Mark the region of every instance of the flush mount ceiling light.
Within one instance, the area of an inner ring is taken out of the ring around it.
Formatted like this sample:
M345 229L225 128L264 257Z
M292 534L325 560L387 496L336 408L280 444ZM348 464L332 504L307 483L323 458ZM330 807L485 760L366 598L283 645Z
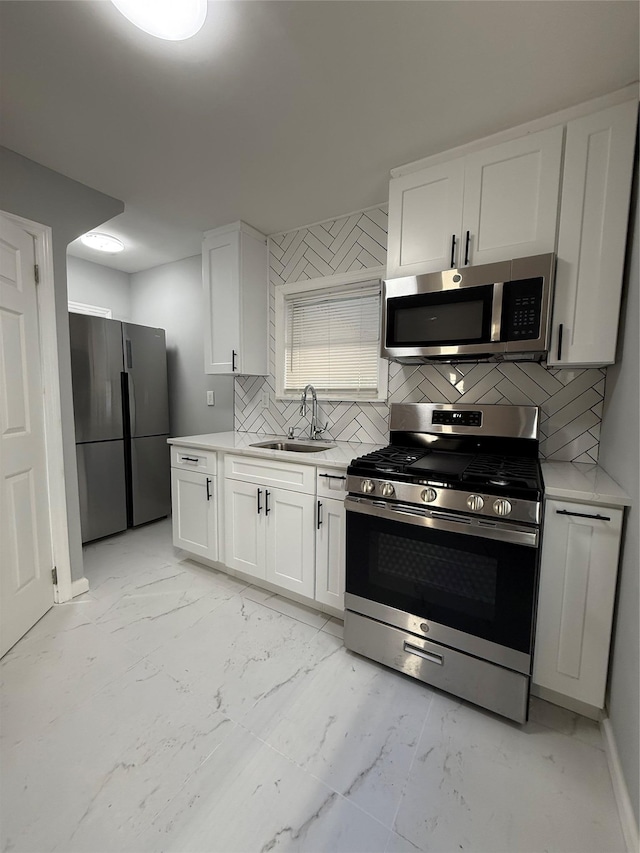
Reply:
M111 0L118 10L133 24L144 31L158 38L169 40L182 40L190 38L200 30L204 23L207 12L207 0Z
M97 232L88 232L80 237L81 242L85 245L93 249L104 252L113 254L118 253L123 251L125 247L122 241L110 235Z

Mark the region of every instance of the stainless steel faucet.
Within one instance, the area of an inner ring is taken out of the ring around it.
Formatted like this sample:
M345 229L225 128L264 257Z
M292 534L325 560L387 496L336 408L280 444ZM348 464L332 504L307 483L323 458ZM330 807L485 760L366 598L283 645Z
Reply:
M312 409L309 433L309 438L315 440L328 428L328 420L323 427L320 427L318 419L318 408L317 395L315 389L311 384L307 384L302 393L301 399L300 412L300 416L306 416L307 412L307 394L310 393L312 398Z

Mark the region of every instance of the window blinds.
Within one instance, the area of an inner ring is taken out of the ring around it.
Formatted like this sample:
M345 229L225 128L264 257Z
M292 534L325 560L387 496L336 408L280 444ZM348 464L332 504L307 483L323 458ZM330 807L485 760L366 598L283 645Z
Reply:
M284 392L300 391L310 382L321 393L346 392L365 398L376 396L378 383L380 312L380 289L377 283L372 287L346 293L331 293L313 297L308 294L290 297L286 302Z

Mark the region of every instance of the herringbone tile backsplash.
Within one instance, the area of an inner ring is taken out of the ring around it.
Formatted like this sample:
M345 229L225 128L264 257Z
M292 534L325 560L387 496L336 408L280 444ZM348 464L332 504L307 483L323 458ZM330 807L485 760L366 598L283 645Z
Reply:
M389 362L389 403L321 402L320 409L323 422L328 420L329 426L323 438L384 444L388 442L389 405L394 402L495 403L537 405L541 410L541 455L547 459L586 462L597 462L606 370L602 369L548 369L541 364L526 363L405 366ZM276 400L274 373L275 331L275 288L285 283L316 278L354 270L366 270L386 263L387 212L385 205L376 208L270 238L270 322L271 372L269 377L237 377L235 381L235 430L283 435L292 425L297 433L308 427L308 418L300 418L298 402ZM267 394L268 406L263 406Z

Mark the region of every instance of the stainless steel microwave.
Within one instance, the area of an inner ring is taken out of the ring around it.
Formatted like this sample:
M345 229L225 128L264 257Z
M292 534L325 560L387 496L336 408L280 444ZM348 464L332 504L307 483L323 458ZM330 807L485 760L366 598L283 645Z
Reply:
M402 363L423 363L430 360L449 361L481 359L515 359L519 356L529 359L542 359L548 350L550 329L550 308L555 266L555 254L545 254L491 264L447 270L443 272L384 281L383 302L382 356Z

